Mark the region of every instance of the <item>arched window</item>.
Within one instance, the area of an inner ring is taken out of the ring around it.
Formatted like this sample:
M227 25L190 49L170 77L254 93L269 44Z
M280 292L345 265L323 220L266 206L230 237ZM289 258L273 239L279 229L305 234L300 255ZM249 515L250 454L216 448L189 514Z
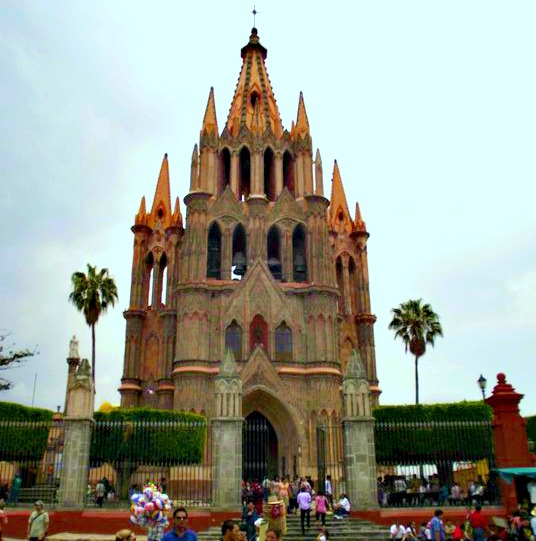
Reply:
M234 319L231 324L227 328L225 334L225 348L228 348L232 350L234 357L236 361L242 360L242 329Z
M244 228L241 224L237 224L233 233L232 250L232 279L241 279L246 274L247 268L246 234Z
M220 158L220 192L223 192L225 190L226 186L230 184L231 155L231 154L228 148L224 148L221 153Z
M146 257L145 264L145 269L143 287L143 297L144 305L148 306L152 305L153 298L152 291L153 293L154 270L154 257L151 251Z
M167 263L168 265L167 257L165 253L163 253L160 259L159 266L159 272L158 295L158 304L165 304L167 296Z
M291 194L295 195L294 188L294 184L293 161L290 152L286 151L283 156L283 182L285 187L289 190Z
M307 279L307 271L305 245L305 232L303 227L300 223L294 230L292 238L293 258L293 282L305 282Z
M349 282L350 290L349 309L352 314L357 314L357 275L356 266L353 258L350 256L349 263Z
M221 279L221 232L218 225L215 221L210 227L208 235L207 269L207 278Z
M251 191L251 164L250 153L247 147L243 147L239 155L240 168L239 169L240 176L239 189L239 200L245 200L248 198Z
M275 200L275 172L274 155L272 150L268 147L264 153L264 192L268 200L271 201Z
M257 314L251 322L250 327L250 351L253 351L259 344L268 354L268 327L266 322L262 315Z
M290 328L284 322L276 328L275 333L275 361L292 361L292 332Z
M339 256L336 261L336 273L337 283L340 295L338 303L339 309L339 314L345 314L345 309L344 286L343 269L342 260Z
M272 226L268 232L267 241L267 255L268 259L267 263L270 271L276 280L281 280L282 276L282 272L280 248L280 237L279 232L276 226Z

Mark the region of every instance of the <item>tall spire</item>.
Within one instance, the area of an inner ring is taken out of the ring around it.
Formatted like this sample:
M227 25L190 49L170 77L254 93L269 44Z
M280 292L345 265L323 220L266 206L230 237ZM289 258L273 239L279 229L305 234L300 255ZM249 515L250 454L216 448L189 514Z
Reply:
M163 160L156 188L150 215L149 225L152 227L160 220L165 228L171 226L171 208L170 185L169 175L168 156L166 152Z
M141 200L140 205L138 212L135 217L135 225L145 225L147 224L147 220L146 203L145 196L143 196Z
M351 234L353 227L353 223L349 211L344 189L337 161L335 159L334 166L332 184L329 211L329 226L333 229L339 231L344 230Z
M360 209L359 204L360 203L356 202L355 219L355 229L358 231L366 231L366 224L362 218L361 212Z
M318 148L316 152L315 163L315 194L322 196L324 195L323 186L323 173L321 157L319 149Z
M283 128L275 98L265 65L267 50L260 44L256 28L253 28L248 44L240 50L243 62L237 85L226 123L226 127L232 136L236 137L243 126L251 130L254 123L258 124L257 129L261 128L263 132L268 129L277 137L281 138L283 134ZM259 108L259 116L255 119L255 112L257 101Z
M218 129L216 112L213 87L211 87L202 126L201 135L213 135L218 136Z
M291 133L292 136L295 137L301 136L302 137L310 135L310 130L309 123L306 111L302 92L300 92L298 108L297 119L296 123Z

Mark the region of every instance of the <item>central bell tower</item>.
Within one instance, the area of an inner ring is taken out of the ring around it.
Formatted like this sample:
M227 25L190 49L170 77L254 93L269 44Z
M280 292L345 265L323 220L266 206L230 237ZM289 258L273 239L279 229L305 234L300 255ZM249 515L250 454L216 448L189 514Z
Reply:
M167 154L162 165L151 210L147 211L144 197L133 226L134 244L130 305L124 314L127 322L123 378L120 389L123 407L146 406L193 411L212 417L216 414L215 381L226 352L231 352L243 387L242 417L266 418L273 430L279 474L314 471L316 426L339 426L343 415L341 385L352 350L359 351L373 403L379 396L374 349L373 326L375 320L370 306L367 249L368 234L357 203L354 219L350 215L339 167L335 160L329 199L325 196L321 152L314 152L303 94L299 95L297 115L289 130L284 129L266 67L267 52L254 28L246 45L241 50L242 66L227 119L220 133L218 126L214 91L211 87L199 139L192 153L189 190L184 199L186 209L184 226L178 198L172 211Z

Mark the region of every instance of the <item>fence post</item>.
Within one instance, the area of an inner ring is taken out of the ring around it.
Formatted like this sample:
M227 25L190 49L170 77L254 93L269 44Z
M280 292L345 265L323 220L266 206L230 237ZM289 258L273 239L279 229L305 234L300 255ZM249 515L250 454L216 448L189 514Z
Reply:
M342 384L344 417L343 419L345 470L346 491L354 508L368 509L377 507L376 459L375 454L374 431L374 419L371 413L371 395L364 368L358 352L354 349L349 360Z
M216 507L239 508L241 503L242 457L242 433L243 429L242 404L242 385L232 351L227 348L215 383L216 405L216 416L212 420L213 476L213 503Z
M66 415L64 419L65 434L64 439L63 463L60 486L60 504L67 507L83 507L87 489L89 466L89 458L93 421L94 394L91 370L87 359L83 359L67 392L67 400Z
M495 463L497 468L522 467L528 467L536 465L536 456L528 450L528 439L525 426L526 422L520 414L518 405L524 395L517 393L511 385L507 383L505 374L499 373L497 377L497 384L494 388L491 396L486 399L486 403L493 408L493 420L492 424L495 454ZM508 484L499 479L502 504L509 510L517 508L517 498L514 483Z

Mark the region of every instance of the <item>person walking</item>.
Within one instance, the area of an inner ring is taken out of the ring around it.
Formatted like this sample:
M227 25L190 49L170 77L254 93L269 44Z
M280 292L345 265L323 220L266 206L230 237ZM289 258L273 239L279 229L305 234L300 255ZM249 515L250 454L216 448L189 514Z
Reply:
M321 522L324 527L326 524L326 515L328 507L328 500L322 491L319 491L315 498L316 520Z
M442 509L437 509L434 514L434 517L431 519L430 524L431 537L432 541L445 541L446 539L444 527L441 517L442 517L443 513Z
M192 530L188 528L188 521L189 523L188 513L185 507L181 506L175 509L173 513L173 529L166 533L162 539L162 541L197 541L197 534Z
M297 498L298 507L300 510L300 521L301 525L302 535L305 535L305 521L307 524L307 529L311 528L310 527L310 520L311 506L312 500L310 492L308 492L305 484L302 484L299 491Z
M485 541L485 532L488 528L488 520L482 512L481 504L476 504L474 510L470 513L469 518L469 523L473 531L473 541Z
M44 541L48 532L49 524L49 518L48 514L44 509L44 504L41 500L37 500L34 505L34 510L29 517L27 531L27 538L30 541Z

